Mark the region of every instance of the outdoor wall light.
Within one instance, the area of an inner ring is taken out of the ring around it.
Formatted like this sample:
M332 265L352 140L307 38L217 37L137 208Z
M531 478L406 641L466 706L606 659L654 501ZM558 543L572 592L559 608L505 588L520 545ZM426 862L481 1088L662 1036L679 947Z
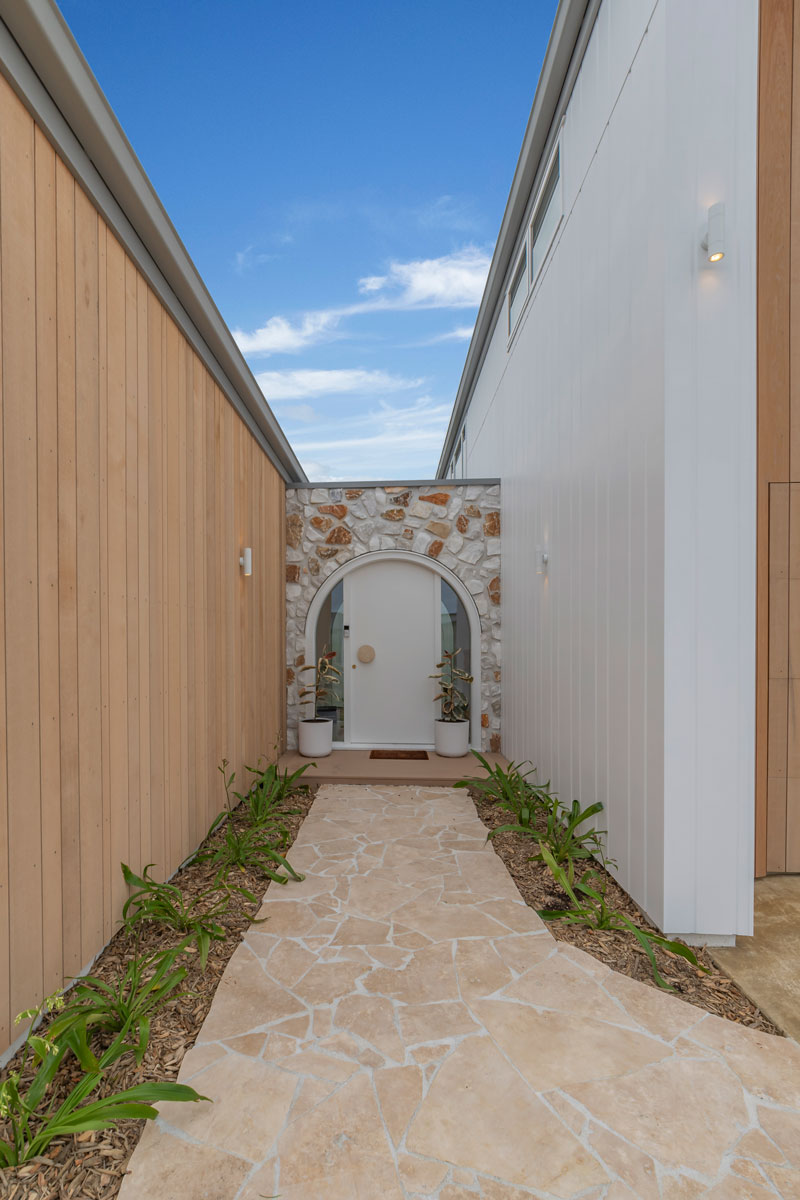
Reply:
M543 547L536 547L536 571L537 575L546 575L549 561L549 554Z
M707 232L701 244L706 253L709 263L715 263L721 261L725 255L725 208L724 203L720 202L709 207L708 214Z
M252 576L252 548L246 546L239 560L244 576Z

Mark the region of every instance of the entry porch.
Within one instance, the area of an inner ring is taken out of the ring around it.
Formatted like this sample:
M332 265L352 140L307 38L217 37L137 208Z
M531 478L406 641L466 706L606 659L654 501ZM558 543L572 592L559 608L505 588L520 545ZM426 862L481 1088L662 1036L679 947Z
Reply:
M382 752L366 749L335 749L329 756L310 764L303 778L313 784L383 784L429 786L450 786L465 778L483 774L477 761L471 756L464 758L447 758L438 756L432 751L410 752L416 754L426 754L425 758L414 757L390 758L379 756ZM310 761L295 751L288 751L279 760L280 769L291 773ZM509 764L502 754L487 751L486 759L493 766L499 763L505 769Z

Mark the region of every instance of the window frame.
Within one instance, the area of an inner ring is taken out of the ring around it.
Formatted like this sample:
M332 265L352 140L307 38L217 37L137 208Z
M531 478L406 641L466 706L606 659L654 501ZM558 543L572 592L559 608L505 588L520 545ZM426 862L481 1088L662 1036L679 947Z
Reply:
M519 324L527 303L529 291L528 246L527 237L521 250L507 291L506 300L507 324L507 336L510 343ZM519 290L523 285L526 293L516 318L512 325L512 306Z
M526 222L524 240L515 260L515 267L505 293L504 306L507 329L507 353L511 350L515 337L548 260L564 217L563 184L563 158L562 147L563 119L543 172L542 181L538 188ZM535 272L533 267L535 242L533 228L543 209L555 162L559 167L557 182L549 200L557 198L558 218L553 227L539 265ZM525 279L526 295L512 327L511 321L512 294L516 300L515 284L522 285L521 270L525 264Z
M561 135L559 134L549 158L542 182L537 194L528 225L527 239L529 243L529 293L531 293L547 261L552 246L563 219L563 179L561 145ZM545 198L549 187L554 166L558 162L558 177L550 201L557 198L558 208L558 218L553 227L538 267L534 274L534 226L545 205Z
M456 438L449 466L448 474L450 478L465 478L466 429L463 424ZM457 466L459 469L458 474L456 470Z

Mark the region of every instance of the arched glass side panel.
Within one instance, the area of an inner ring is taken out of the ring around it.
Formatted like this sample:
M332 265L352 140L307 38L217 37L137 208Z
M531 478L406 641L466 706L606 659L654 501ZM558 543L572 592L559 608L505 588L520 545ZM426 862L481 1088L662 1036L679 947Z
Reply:
M317 621L315 654L317 659L326 649L335 651L334 665L343 672L344 645L343 632L344 624L343 601L343 581L339 581L324 599ZM317 709L317 715L332 718L334 722L333 741L343 741L345 736L345 724L342 688L340 686L339 705L320 704ZM310 716L310 709L305 709L305 714ZM306 678L313 678L309 671Z
M464 671L471 673L471 635L469 622L465 607L453 589L445 580L441 578L441 640L442 652L461 650L455 664Z

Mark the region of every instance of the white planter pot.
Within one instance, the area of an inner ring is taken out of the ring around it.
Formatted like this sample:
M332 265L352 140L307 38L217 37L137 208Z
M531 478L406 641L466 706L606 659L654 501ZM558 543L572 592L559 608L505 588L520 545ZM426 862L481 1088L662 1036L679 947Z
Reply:
M435 751L437 755L445 757L463 757L467 755L469 750L469 720L451 721L446 721L439 719L435 721Z
M299 722L299 751L302 756L314 759L329 756L332 751L333 721L325 718L318 718L314 719L304 719Z

